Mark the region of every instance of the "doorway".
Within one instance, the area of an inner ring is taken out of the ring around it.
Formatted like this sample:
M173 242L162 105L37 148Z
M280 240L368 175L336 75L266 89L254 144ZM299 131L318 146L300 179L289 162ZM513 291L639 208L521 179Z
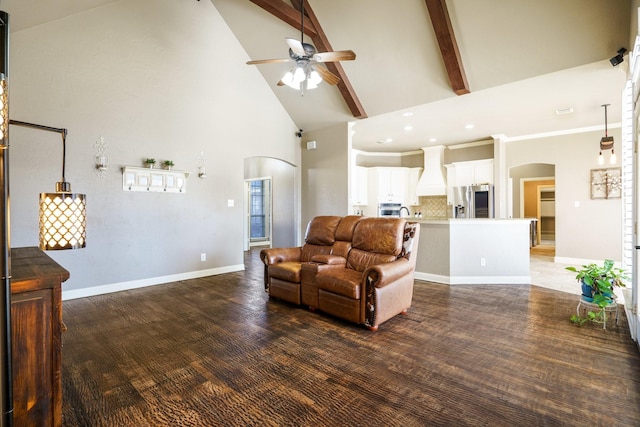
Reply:
M292 247L299 246L300 238L300 216L298 168L289 162L279 159L267 157L249 157L244 160L244 183L245 187L243 212L244 216L244 227L243 250L248 251L250 246ZM253 183L255 194L251 195L250 182L262 181L262 185ZM252 215L255 229L251 230Z
M538 243L547 246L555 246L555 185L538 185L537 208L538 216L539 220L538 223L540 230Z
M247 202L248 212L247 212L249 235L249 247L271 245L272 215L272 209L271 182L271 178L261 178L259 179L246 180L248 204Z

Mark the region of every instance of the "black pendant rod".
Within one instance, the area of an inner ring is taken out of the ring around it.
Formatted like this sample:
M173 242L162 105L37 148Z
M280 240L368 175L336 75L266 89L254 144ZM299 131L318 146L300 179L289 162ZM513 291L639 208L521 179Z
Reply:
M66 159L66 144L67 128L58 128L42 125L36 124L20 121L15 120L11 120L8 122L12 125L33 128L51 132L60 133L62 137L63 148L62 171L62 182L65 183L66 181L65 177Z
M5 137L6 147L0 150L0 190L2 194L0 201L0 238L3 242L0 248L0 272L2 276L2 289L0 293L0 308L2 312L0 319L0 427L11 427L13 423L13 413L14 409L13 400L12 357L11 299L10 218L9 199L9 145L8 129L5 129ZM9 68L9 14L0 10L0 71L8 80Z

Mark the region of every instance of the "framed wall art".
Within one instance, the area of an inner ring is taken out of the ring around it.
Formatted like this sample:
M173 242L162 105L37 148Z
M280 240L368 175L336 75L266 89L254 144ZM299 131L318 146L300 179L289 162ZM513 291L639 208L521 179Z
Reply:
M620 198L621 196L622 179L621 174L621 167L615 168L593 169L590 172L591 199L603 199Z

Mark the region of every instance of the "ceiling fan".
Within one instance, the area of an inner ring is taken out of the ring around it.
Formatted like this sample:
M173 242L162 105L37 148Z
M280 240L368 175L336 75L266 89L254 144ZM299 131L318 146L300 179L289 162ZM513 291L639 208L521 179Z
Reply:
M340 82L340 78L319 64L321 63L334 62L346 60L355 60L356 54L351 50L322 52L318 53L313 45L303 42L304 30L304 0L301 7L301 34L300 41L293 38L284 38L289 47L289 58L256 60L248 61L247 64L251 65L271 63L276 63L295 62L295 66L289 70L277 84L279 86L286 85L298 90L313 89L323 80L329 84L334 85Z

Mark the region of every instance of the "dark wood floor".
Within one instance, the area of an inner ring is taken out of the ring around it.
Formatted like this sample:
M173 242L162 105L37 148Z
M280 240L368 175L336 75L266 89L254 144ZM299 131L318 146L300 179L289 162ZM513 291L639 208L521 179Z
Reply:
M269 300L263 289L261 267L255 250L246 256L246 271L64 302L64 319L68 329L63 338L63 409L65 426L240 426L257 425L290 426L413 426L417 425L470 426L640 426L640 354L630 337L624 317L617 328L612 325L605 331L593 324L578 328L567 320L576 307L576 296L533 286L452 286L416 281L414 303L408 315L389 320L376 332L278 301Z

